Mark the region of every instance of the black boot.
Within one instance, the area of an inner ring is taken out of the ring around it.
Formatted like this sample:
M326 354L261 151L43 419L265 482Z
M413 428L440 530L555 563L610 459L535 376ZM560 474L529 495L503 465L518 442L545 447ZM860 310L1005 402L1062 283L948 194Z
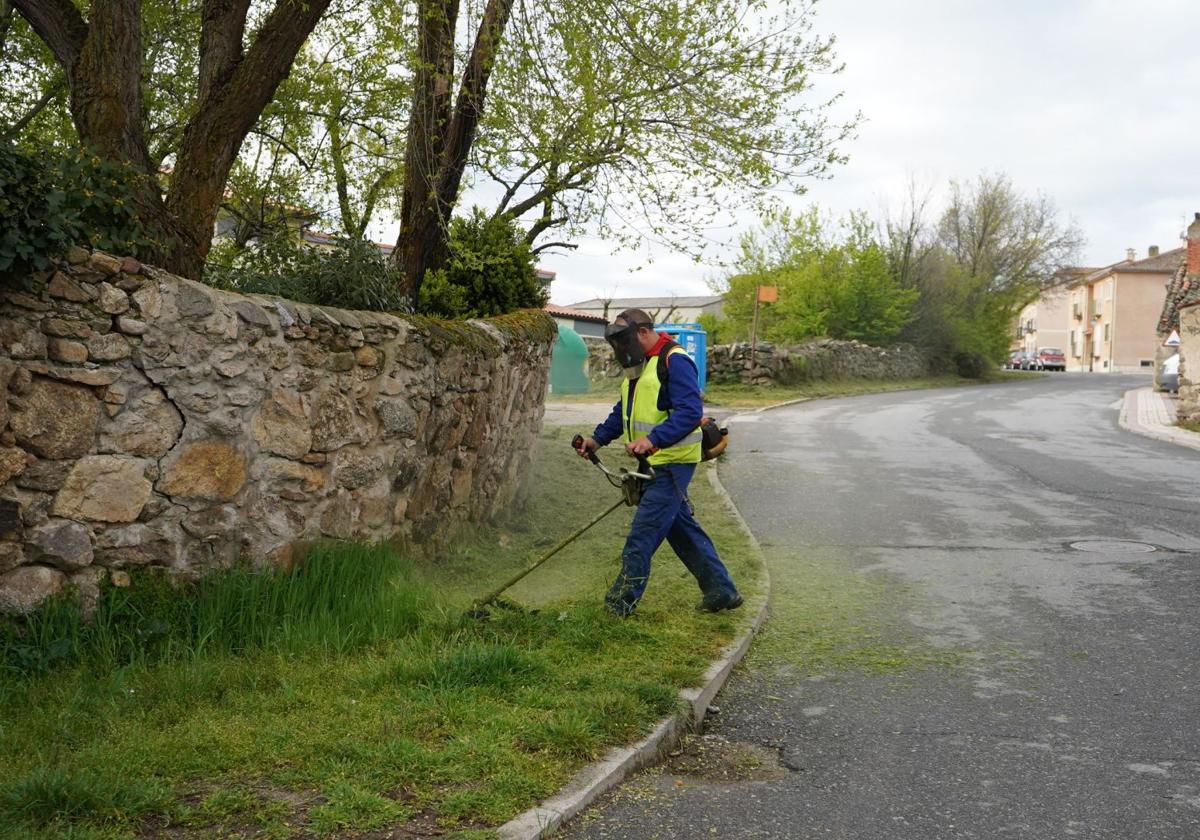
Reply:
M714 590L705 593L701 600L697 604L695 608L699 611L715 613L724 610L731 610L741 606L743 602L742 596L736 591L731 592L726 590Z

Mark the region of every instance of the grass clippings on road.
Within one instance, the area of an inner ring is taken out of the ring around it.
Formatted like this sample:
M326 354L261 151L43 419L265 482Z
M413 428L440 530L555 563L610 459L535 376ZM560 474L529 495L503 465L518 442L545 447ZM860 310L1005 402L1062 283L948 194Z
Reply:
M595 470L570 454L563 431L542 438L529 505L509 522L442 556L417 562L386 546L341 545L317 548L295 572L263 578L232 571L209 579L187 596L155 582L107 592L95 623L86 626L64 609L36 621L0 624L0 835L5 840L113 840L117 838L491 836L493 827L553 793L583 765L609 746L636 739L678 703L678 688L695 683L711 659L734 637L742 615L695 613L696 587L669 551L656 557L654 576L636 619L614 620L598 609L605 584L613 574L628 513L617 513L520 584L508 597L532 609L495 609L485 622L464 618L463 607L610 501L613 492ZM758 577L754 552L703 480L694 482L692 497L738 582L750 593Z
M1041 373L1002 372L989 379L969 379L953 375L934 376L904 379L852 379L812 382L794 386L759 386L743 384L710 384L705 390L705 403L725 408L759 408L797 400L832 398L896 391L917 390L998 383L1044 377Z

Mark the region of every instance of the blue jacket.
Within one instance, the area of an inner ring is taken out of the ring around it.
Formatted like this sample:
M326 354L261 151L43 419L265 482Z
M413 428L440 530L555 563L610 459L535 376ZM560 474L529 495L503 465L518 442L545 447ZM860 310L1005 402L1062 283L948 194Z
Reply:
M667 393L670 409L669 417L647 435L654 446L661 449L676 444L699 426L703 415L703 400L698 382L698 370L693 360L685 353L675 353L669 358L670 372L667 385ZM606 420L596 427L591 435L601 447L622 437L624 429L621 402L619 398ZM647 357L646 364L658 364L657 352ZM661 342L657 350L662 348L665 343ZM630 387L637 387L634 381Z

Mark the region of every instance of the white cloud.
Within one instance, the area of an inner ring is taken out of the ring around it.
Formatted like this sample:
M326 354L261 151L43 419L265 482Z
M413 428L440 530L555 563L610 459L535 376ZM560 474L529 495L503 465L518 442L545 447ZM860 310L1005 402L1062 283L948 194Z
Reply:
M1126 247L1177 247L1179 232L1200 204L1200 186L1191 157L1200 136L1200 111L1193 91L1200 78L1199 26L1193 5L1182 0L1014 2L940 0L900 3L890 0L827 1L818 6L817 31L835 34L847 70L840 76L821 80L826 94L843 89L845 113L860 109L866 118L858 139L846 147L852 159L828 181L814 182L799 203L814 201L839 214L858 207L872 212L902 195L911 174L930 184L1004 170L1023 190L1048 193L1065 213L1075 218L1088 239L1082 261L1098 265L1122 258ZM607 243L586 240L576 253L546 256L542 264L558 273L553 300L566 303L612 290L622 295L706 293L707 281L718 269L657 249L652 263L644 250L613 255ZM737 232L730 232L728 248L713 256L730 256Z

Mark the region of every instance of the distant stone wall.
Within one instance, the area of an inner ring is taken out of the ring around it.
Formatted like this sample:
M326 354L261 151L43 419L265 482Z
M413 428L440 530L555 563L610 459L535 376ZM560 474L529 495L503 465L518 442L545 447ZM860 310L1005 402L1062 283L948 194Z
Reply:
M713 346L708 349L708 381L714 383L737 382L767 385L771 384L792 385L811 381L853 379L904 379L929 375L933 369L933 360L924 352L908 345L880 348L859 342L824 339L790 347L780 347L770 343L759 343L753 359L749 343ZM622 373L604 339L585 339L589 349L588 374L595 383L617 378Z
M930 375L933 363L926 353L908 345L899 345L883 348L856 341L824 339L789 347L780 347L770 343L759 343L753 355L749 344L745 343L710 348L708 375L709 381L791 385L807 382L852 379L904 379Z
M554 326L545 314L531 311L463 325L304 305L275 298L221 292L126 259L76 249L55 269L0 292L0 610L22 612L72 582L86 595L107 577L120 586L142 567L159 567L184 577L247 559L259 564L288 565L298 542L317 538L441 540L465 524L490 518L514 498L540 428Z

